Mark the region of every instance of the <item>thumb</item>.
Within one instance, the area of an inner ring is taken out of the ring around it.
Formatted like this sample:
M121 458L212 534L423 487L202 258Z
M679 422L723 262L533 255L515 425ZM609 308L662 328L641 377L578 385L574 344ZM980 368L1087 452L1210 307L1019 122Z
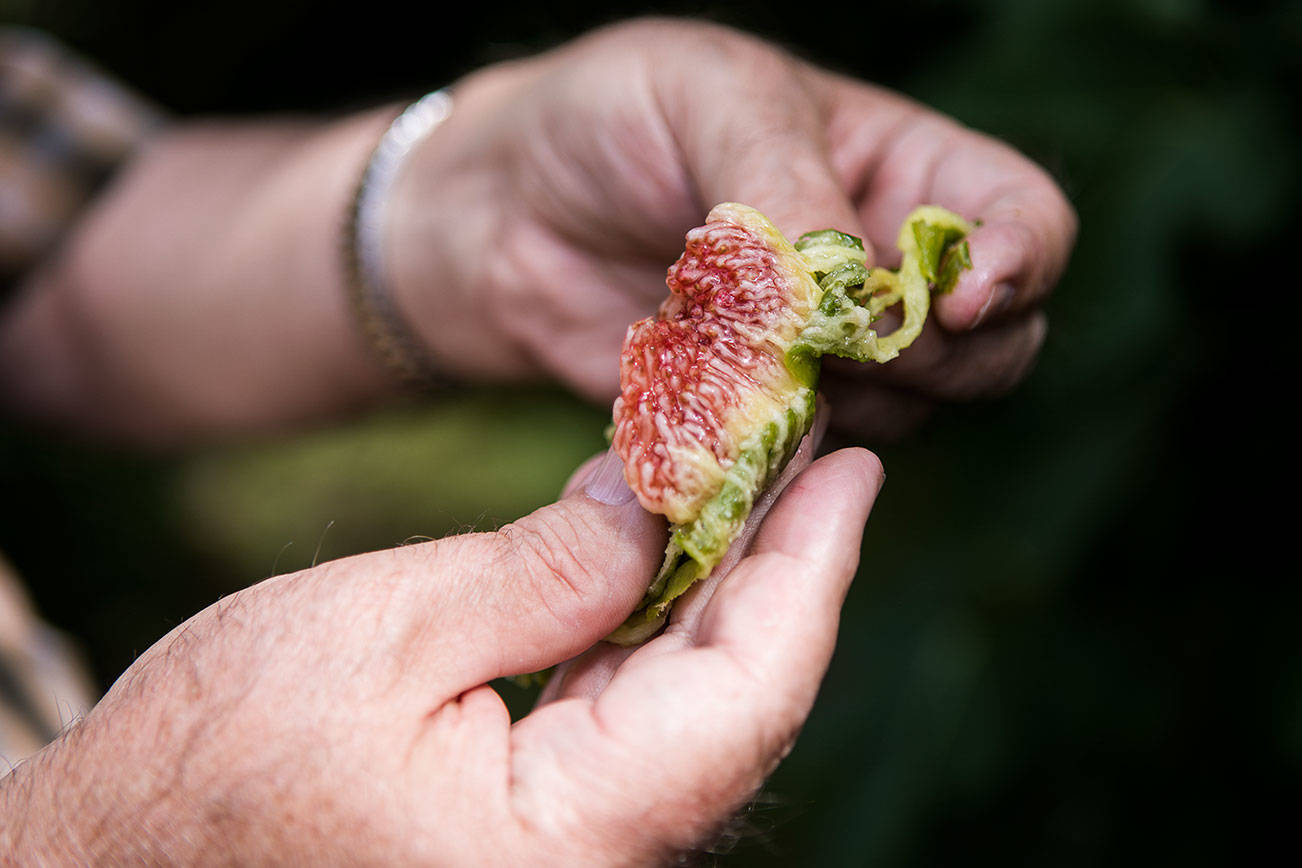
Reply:
M541 670L580 653L616 628L638 604L664 555L666 535L664 518L645 512L624 480L622 461L612 450L585 470L582 480L562 499L492 533L471 534L437 541L432 547L437 581L429 582L430 556L412 551L420 546L396 550L395 557L409 557L402 571L428 591L414 595L423 611L413 613L423 621L422 655L435 662L441 674L452 679L448 687L456 693L499 677Z

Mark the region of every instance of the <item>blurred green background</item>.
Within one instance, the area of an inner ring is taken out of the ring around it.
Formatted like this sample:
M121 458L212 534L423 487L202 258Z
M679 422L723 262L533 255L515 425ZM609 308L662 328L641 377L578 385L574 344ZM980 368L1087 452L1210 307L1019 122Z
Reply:
M0 19L45 27L180 114L337 109L420 92L485 63L551 46L595 25L644 10L709 17L765 35L812 59L904 91L1023 149L1057 175L1079 211L1082 229L1072 266L1049 306L1051 330L1040 364L1024 387L1001 401L948 409L907 443L877 444L890 478L872 519L834 663L807 729L720 865L1221 864L1258 862L1276 844L1297 852L1289 827L1302 803L1302 648L1295 623L1302 601L1291 549L1293 436L1282 417L1298 395L1291 349L1302 80L1302 4L1135 0L1003 0L863 5L854 11L744 4L490 4L461 10L465 20L388 1L228 0L222 4L0 0ZM551 500L574 465L600 447L606 411L555 391L467 392L299 438L157 458L56 443L9 425L0 431L1 542L50 618L80 639L105 685L156 638L224 592L318 560L468 528L490 528Z

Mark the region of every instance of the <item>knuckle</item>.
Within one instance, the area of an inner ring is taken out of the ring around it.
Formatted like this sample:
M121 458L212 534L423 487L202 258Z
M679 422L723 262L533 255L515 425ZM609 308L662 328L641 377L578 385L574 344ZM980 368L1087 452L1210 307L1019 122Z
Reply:
M547 520L532 520L527 518L503 527L499 535L507 554L517 565L524 591L536 602L560 617L565 611L583 605L602 592L604 585L599 571L584 551L584 541L590 537L580 520L561 514L548 516Z
M959 400L970 400L1002 397L1012 391L1030 372L1039 354L1047 331L1047 321L1043 313L1038 312L1015 324L997 337L995 346L976 347L976 353L953 365L947 377L952 398Z
M1036 311L1012 321L964 335L930 335L924 330L924 336L885 372L887 381L899 386L915 389L925 395L948 401L961 402L1001 397L1013 390L1031 372L1047 333L1047 320L1042 310Z
M783 78L795 79L798 66L794 58L779 46L748 33L718 23L670 18L651 18L632 23L631 29L637 29L632 34L651 60L678 59L687 54L701 61L691 67L692 74L684 79L684 83L695 84L698 90L703 79L718 82L745 82L753 86ZM668 72L678 70L678 63L663 67Z

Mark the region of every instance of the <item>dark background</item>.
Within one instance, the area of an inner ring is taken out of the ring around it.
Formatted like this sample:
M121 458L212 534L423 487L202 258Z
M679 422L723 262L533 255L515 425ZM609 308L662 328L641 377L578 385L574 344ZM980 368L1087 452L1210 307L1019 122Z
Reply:
M1302 4L1097 0L880 3L845 12L825 5L685 4L468 4L449 12L413 12L409 4L230 0L214 3L0 0L0 20L45 27L178 114L331 111L417 94L481 65L555 45L593 26L646 10L711 18L762 34L815 61L897 88L1017 145L1055 173L1078 209L1082 230L1072 266L1049 306L1051 332L1038 369L1012 397L949 410L906 444L876 444L890 475L866 537L863 568L847 604L838 654L804 735L753 811L722 865L1215 864L1258 863L1274 844L1297 856L1296 836L1284 834L1302 806L1302 650L1296 626L1301 600L1291 537L1297 516L1286 414L1298 397L1290 332L1295 319ZM79 637L105 685L156 638L219 595L273 573L420 535L494 526L551 499L570 469L599 446L607 411L548 390L470 393L297 438L157 459L55 443L10 425L0 430L0 475L6 508L0 541L53 621Z

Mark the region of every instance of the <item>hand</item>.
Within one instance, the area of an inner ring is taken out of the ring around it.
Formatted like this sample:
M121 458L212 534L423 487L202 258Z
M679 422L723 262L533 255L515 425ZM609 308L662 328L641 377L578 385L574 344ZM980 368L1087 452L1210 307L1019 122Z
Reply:
M787 489L762 526L749 556L723 581L695 590L665 634L633 652L616 672L558 682L549 701L514 725L488 680L550 666L593 645L634 607L664 550L663 521L644 512L623 483L618 462L599 463L571 495L495 533L473 534L336 561L301 573L273 578L221 601L180 626L141 656L83 722L0 783L0 852L81 863L587 865L646 864L701 841L749 797L790 746L808 711L833 648L840 604L856 565L863 524L881 481L880 467L869 452L849 450L820 459Z
M627 324L651 312L665 295L664 271L682 249L683 236L719 200L742 201L768 214L789 237L829 225L862 236L888 261L900 221L918 203L939 203L983 224L970 239L974 266L936 306L934 321L915 347L885 368L830 362L824 384L840 426L878 434L919 418L934 400L975 397L1007 390L1029 369L1046 326L1038 307L1064 267L1076 229L1072 210L1049 176L1016 151L895 94L806 65L755 39L711 25L645 20L604 30L541 57L487 69L457 85L455 114L413 157L411 169L396 191L390 225L395 281L402 299L445 364L464 375L516 378L547 372L594 399L611 400L617 389L617 354Z

